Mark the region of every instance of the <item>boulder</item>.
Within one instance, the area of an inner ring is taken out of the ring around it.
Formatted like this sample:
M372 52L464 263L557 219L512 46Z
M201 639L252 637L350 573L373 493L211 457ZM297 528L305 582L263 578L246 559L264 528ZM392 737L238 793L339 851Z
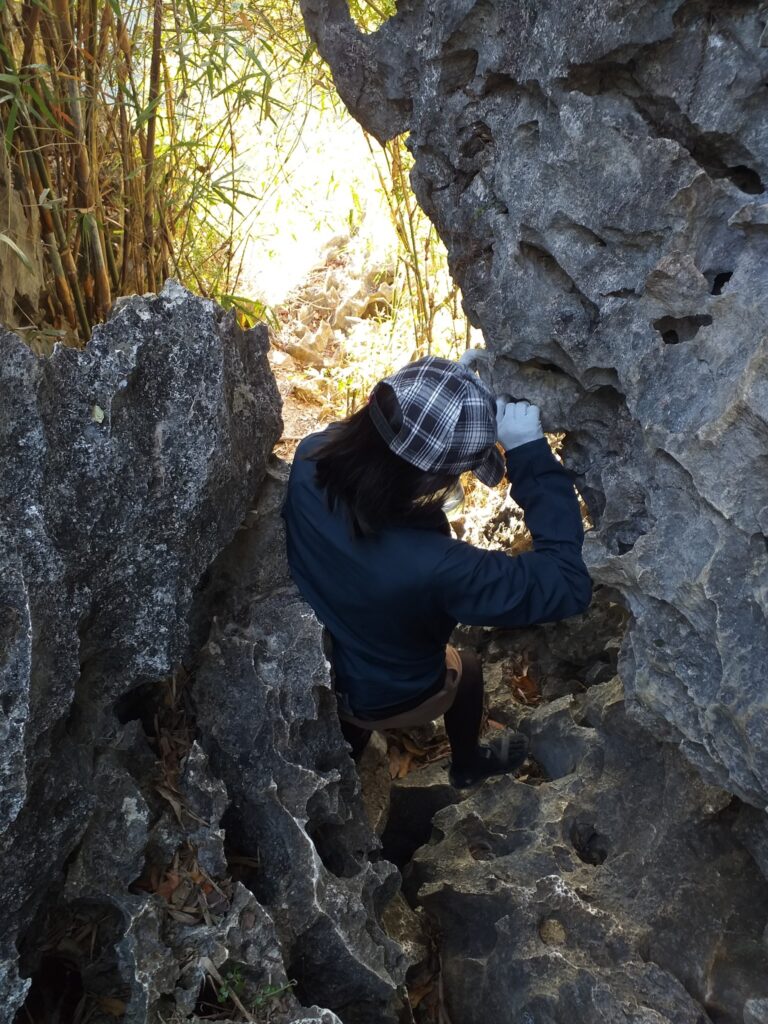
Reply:
M192 690L197 728L215 771L226 783L230 804L226 817L228 845L252 864L244 880L275 921L288 974L298 982L298 989L337 1012L347 1024L396 1024L403 1009L398 990L408 965L398 944L387 937L378 920L400 887L394 866L378 858L379 844L366 819L358 776L339 727L319 622L300 596L288 573L283 523L279 513L284 500L287 465L275 463L255 508L232 544L215 563L202 604L215 610L211 633L197 660Z
M30 985L17 968L18 947L24 952L26 976L37 968L57 899L85 909L106 892L104 946L138 963L151 953L152 935L157 933L157 911L128 887L141 874L149 825L159 817L152 776L155 757L137 723L142 698L190 657L192 604L204 572L234 534L264 476L267 457L281 430L279 395L266 362L266 329L240 332L232 316L169 281L160 295L124 299L82 352L58 346L48 359L37 358L15 335L0 331L0 648L0 855L4 863L0 891L4 920L0 957L0 1020L11 1021ZM135 992L124 991L129 1019L140 1020L156 991L159 967L149 979L137 966Z
M768 885L738 837L739 801L706 784L673 746L654 737L628 717L620 683L616 680L539 707L522 722L546 778L531 784L504 776L435 814L430 842L417 851L406 873L405 890L410 899L429 913L439 931L445 1011L449 1019L468 1024L504 1024L511 1020L550 1024L616 1024L734 1022L751 1019L768 996L768 957L762 936L768 909Z
M400 886L365 818L357 775L340 732L319 625L289 579L281 517L287 467L267 460L281 429L279 396L266 362L266 329L241 333L233 317L169 281L160 295L124 300L82 353L58 348L49 360L38 360L14 335L1 334L3 402L0 417L3 659L0 663L3 878L0 887L4 916L0 970L0 1020L61 1020L86 1009L95 1024L231 1018L315 1024L349 1024L397 1023L405 1009L399 991L408 961L378 922Z

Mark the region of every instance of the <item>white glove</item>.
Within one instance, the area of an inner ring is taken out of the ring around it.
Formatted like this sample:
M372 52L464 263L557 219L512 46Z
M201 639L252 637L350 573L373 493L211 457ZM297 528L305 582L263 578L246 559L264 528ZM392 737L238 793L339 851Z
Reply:
M506 402L503 398L497 398L497 437L505 451L515 448L544 436L541 425L540 412L538 407L523 401Z

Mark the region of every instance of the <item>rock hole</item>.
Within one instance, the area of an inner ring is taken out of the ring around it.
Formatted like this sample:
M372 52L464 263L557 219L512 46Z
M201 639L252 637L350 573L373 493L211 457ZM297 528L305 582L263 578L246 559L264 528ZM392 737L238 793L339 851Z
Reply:
M245 832L231 804L223 816L221 823L225 835L224 850L228 873L233 880L239 882L249 889L260 903L267 905L280 898L279 887L274 878L265 871L264 859L253 836ZM274 876L284 876L291 871L291 859L283 844L275 844L274 849L275 863Z
M54 1020L62 1024L72 1024L79 1019L85 1003L90 1005L91 1001L86 995L81 972L73 960L59 954L51 954L43 957L31 980L31 985L25 1001L15 1017L15 1024L48 1024ZM92 1010L98 1008L91 1005Z
M362 866L345 848L344 838L348 830L344 824L327 823L312 825L310 813L310 822L306 827L307 834L311 839L324 866L333 875L340 878L352 878L360 873Z
M8 693L4 693L0 702L3 713L6 717L9 717L15 703L12 695Z
M746 194L755 195L764 194L765 188L761 178L754 170L744 165L739 165L726 170L726 176L736 187Z
M567 375L565 370L557 364L539 359L533 359L527 364L533 368L543 370L560 375Z
M123 725L136 720L141 721L142 727L146 735L153 739L155 735L154 721L161 698L161 685L155 682L140 685L120 696L114 704L114 713L119 723Z
M443 61L441 67L440 87L444 93L454 93L467 86L475 76L478 60L478 52L472 48L465 50L460 50L446 56Z
M716 295L722 294L726 285L731 279L733 275L733 271L728 271L726 272L718 272L714 274L711 280L711 294Z
M432 835L431 815L417 816L410 818L394 813L390 809L390 815L381 838L383 858L396 865L402 871L408 864L417 850L428 843Z
M592 824L576 821L571 828L570 839L578 857L585 863L595 866L602 865L608 856L608 839L599 833Z
M611 526L605 529L604 536L606 545L612 553L620 556L632 551L638 539L646 534L649 528L649 519L643 506L628 520Z
M698 315L676 318L671 316L663 317L653 321L652 325L660 334L665 344L676 344L692 340L701 328L712 324L713 320L710 315Z
M506 74L494 72L488 75L484 81L483 90L483 97L492 94L502 94L518 91L518 84L514 78Z
M465 838L468 852L471 858L476 861L490 861L513 853L530 842L530 833L524 828L519 828L503 833L492 830L477 816L472 815L460 823L458 830Z
M488 125L481 121L477 121L471 127L471 132L469 136L462 144L460 148L460 152L463 157L470 159L479 154L487 146L493 143L493 136L491 130Z
M425 787L413 787L395 784L391 788L389 813L386 826L381 837L383 857L397 866L401 871L408 865L417 849L431 841L440 841L442 833L432 827L432 819L443 808L456 801L456 791L450 787L446 773L444 783Z

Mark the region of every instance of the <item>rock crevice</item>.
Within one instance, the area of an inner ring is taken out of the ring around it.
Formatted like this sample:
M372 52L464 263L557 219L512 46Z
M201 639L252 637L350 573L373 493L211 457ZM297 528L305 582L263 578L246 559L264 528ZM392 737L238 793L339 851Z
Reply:
M365 43L369 62L399 51L398 81L412 107L406 122L394 123L385 104L374 112L342 93L354 115L380 138L405 130L415 159L412 181L417 196L441 233L470 318L482 329L491 355L486 374L494 387L541 403L548 428L566 431L565 458L575 469L595 526L586 547L593 578L620 593L632 616L620 665L628 697L654 712L666 737L677 742L704 775L762 809L768 797L761 667L768 653L766 536L768 399L762 386L768 328L764 189L768 174L765 15L758 4L663 2L635 6L614 0L588 5L463 2L438 8L428 2L405 6ZM304 6L308 27L335 73L348 76L318 0Z

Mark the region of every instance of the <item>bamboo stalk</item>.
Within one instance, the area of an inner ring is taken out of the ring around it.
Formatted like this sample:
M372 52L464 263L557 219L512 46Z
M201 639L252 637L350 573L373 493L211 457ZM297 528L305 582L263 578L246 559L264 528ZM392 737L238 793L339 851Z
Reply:
M156 290L156 284L154 260L154 229L152 212L153 188L155 161L155 146L157 122L157 106L159 98L161 37L163 14L163 0L154 0L152 53L150 69L149 100L150 113L147 126L145 166L144 210L144 229L147 277L150 292Z
M73 123L72 151L77 187L77 204L82 216L82 234L89 251L95 287L95 314L98 319L104 319L111 305L111 291L101 237L93 214L96 204L91 162L86 142L79 87L78 56L69 15L68 0L53 0L53 6L57 19L57 24L63 49L63 59L68 72L66 83L70 117Z
M28 66L32 61L34 46L34 38L40 21L41 11L39 4L32 4L29 0L25 0L22 10L22 24L23 52L21 62L22 69Z
M85 342L90 337L90 325L86 314L75 267L67 241L41 149L26 103L19 89L17 96L19 110L18 126L26 154L26 162L35 196L48 195L48 202L39 204L42 238L51 263L56 291L66 319L74 329L78 323ZM19 76L13 61L11 49L6 45L6 26L4 20L0 20L0 68L3 73Z

